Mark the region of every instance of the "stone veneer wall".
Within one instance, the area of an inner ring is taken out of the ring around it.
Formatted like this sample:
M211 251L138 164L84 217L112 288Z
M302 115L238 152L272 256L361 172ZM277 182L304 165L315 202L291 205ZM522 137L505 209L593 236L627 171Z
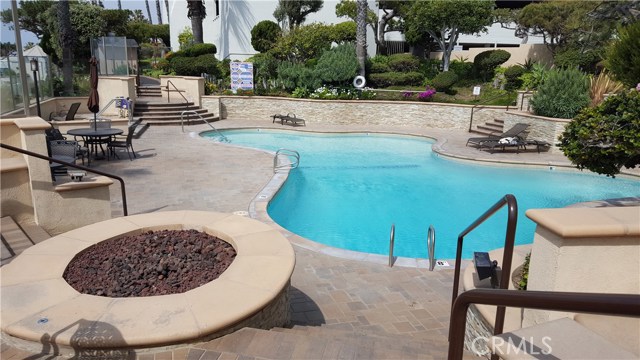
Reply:
M488 341L493 335L493 326L489 325L484 318L478 311L474 304L469 306L467 313L465 333L464 348L477 356L490 359L491 355L491 352L488 346Z
M571 119L552 118L534 115L530 113L521 111L507 111L503 117L505 130L510 128L517 123L530 123L529 132L527 139L532 140L542 140L552 144L552 145L549 151L553 153L561 153L561 150L555 145L558 143L558 139Z
M219 114L221 118L242 118L271 120L271 115L278 113L293 113L302 118L308 123L336 125L374 125L431 127L449 129L468 129L472 106L468 105L396 101L336 100L320 100L265 97L233 96L204 96L202 100L202 107L215 114ZM474 110L474 125L490 121L505 114L506 107L500 106L482 106Z

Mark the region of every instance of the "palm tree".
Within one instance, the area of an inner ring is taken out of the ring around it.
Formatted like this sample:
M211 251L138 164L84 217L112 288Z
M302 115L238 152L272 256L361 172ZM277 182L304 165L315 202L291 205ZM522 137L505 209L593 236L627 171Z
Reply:
M156 0L156 8L158 19L158 24L162 25L163 24L161 10L160 0Z
M192 26L192 31L194 38L194 43L203 43L203 20L206 16L206 9L204 4L204 0L187 0L188 6L188 10L187 17L191 20Z
M147 0L145 0L145 3L148 16L149 22L150 23L152 24L153 23L150 8L149 1Z
M73 93L73 51L75 39L75 33L71 24L69 2L67 1L59 1L58 3L57 14L59 26L59 41L62 52L64 94L70 97Z
M365 74L366 46L366 18L368 9L367 0L357 0L356 33L356 52L360 68L359 75L364 76Z
M121 0L118 0L117 3L118 6L118 10L122 10L122 7Z
M167 16L167 21L168 25L170 23L169 14L170 13L169 10L169 0L165 0L165 4Z

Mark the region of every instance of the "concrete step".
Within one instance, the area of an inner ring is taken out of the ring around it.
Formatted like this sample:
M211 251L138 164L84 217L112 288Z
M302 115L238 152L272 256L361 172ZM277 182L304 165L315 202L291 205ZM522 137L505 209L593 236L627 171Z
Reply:
M183 108L186 106L192 106L196 105L192 102L184 102L180 103L176 102L169 103L165 101L147 100L140 100L135 103L136 109L141 108L145 109L150 108L164 108L169 107Z
M447 357L447 344L440 344L416 341L411 339L400 341L362 335L355 335L348 337L325 336L315 335L304 335L280 331L271 331L248 328L244 328L239 331L211 341L203 346L208 349L220 352L230 352L244 355L269 359L335 359L339 358L358 359L442 359Z
M149 114L144 114L139 116L139 119L147 123L167 121L176 121L180 122L183 117L179 114L157 115ZM200 121L200 117L209 121L212 121L216 117L214 114L206 112L208 113L200 113L199 116L192 115L188 117L185 113L184 119L185 123L188 120L192 122L196 121Z
M25 250L33 245L51 237L44 229L35 224L26 224L20 225L14 221L12 217L6 216L1 218L0 229L1 234L0 263L2 265L10 262L13 258L21 253Z
M189 110L191 111L195 111L199 113L207 112L207 109L202 109L196 106L187 106L183 107L169 107L157 108L153 107L142 109L136 108L134 112L134 116L138 116L140 114L164 114L174 112L179 114L183 111Z

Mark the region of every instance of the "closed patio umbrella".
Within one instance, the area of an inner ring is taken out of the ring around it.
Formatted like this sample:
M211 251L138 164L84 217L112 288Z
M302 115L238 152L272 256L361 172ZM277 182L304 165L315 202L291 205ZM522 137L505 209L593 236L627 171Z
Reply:
M98 71L97 67L98 63L97 59L95 57L91 57L89 61L90 67L90 91L87 106L90 111L94 113L94 130L98 131L97 130L97 114L99 111L99 96L97 88L98 86Z

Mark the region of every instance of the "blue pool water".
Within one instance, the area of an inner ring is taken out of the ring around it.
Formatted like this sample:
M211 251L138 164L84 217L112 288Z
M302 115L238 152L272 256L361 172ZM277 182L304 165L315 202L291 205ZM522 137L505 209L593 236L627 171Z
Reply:
M370 253L388 254L390 226L395 223L395 255L425 258L427 231L430 224L434 225L437 237L436 258L455 258L457 235L507 193L515 194L519 210L516 244L532 243L535 224L524 215L526 209L562 207L574 203L599 199L639 196L640 192L640 181L618 178L614 179L587 173L473 165L442 158L431 151L432 141L423 138L389 135L345 134L316 134L271 130L228 130L223 132L231 144L275 151L279 148L294 149L300 153L300 166L291 172L285 184L268 206L269 215L281 226L303 237L331 246ZM466 237L463 256L468 259L474 251L486 251L503 246L507 219L505 207L492 218Z

